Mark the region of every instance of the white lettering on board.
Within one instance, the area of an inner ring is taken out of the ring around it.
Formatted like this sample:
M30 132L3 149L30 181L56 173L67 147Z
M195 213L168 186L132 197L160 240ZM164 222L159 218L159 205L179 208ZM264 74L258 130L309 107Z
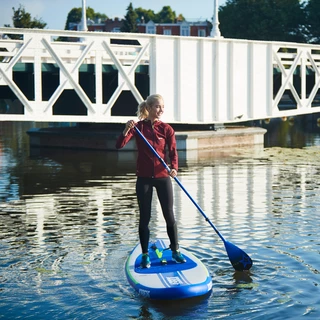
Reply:
M150 296L150 291L145 290L141 289L139 289L139 293L141 296L149 298Z
M178 277L166 277L166 279L170 285L171 286L178 286L182 284L183 284L182 280Z

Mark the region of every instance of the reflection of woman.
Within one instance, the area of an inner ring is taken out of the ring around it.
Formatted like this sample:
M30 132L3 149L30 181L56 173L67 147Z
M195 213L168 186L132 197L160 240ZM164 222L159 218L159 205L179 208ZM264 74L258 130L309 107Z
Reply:
M150 96L138 106L137 114L140 121L136 123L132 120L127 122L124 130L117 140L115 148L119 149L125 146L135 135L138 152L137 165L136 175L137 173L136 190L140 213L139 228L139 235L142 252L141 268L149 268L151 264L148 253L148 247L150 232L148 227L151 216L151 207L153 188L155 186L166 223L168 236L170 240L170 247L172 251L172 258L175 262L180 263L187 262L179 250L177 231L177 227L173 211L173 196L172 185L170 177L176 177L178 168L178 158L176 146L175 134L173 128L169 125L159 120L164 111L164 103L161 95L155 94ZM162 159L165 159L166 151L167 147L171 166L170 174L167 170L142 139L136 133L134 126L138 128L153 147Z

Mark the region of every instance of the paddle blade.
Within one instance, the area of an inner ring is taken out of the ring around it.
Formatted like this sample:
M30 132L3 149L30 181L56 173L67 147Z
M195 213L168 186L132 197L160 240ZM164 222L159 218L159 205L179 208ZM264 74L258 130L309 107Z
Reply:
M253 263L251 258L242 250L233 244L225 240L224 244L231 263L235 270L240 271L249 270L252 266Z

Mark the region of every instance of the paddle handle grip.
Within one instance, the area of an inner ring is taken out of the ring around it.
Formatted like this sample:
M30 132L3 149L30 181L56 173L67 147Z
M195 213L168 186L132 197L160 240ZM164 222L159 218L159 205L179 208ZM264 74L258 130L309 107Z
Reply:
M206 215L202 209L189 193L185 188L177 177L174 177L174 179L180 187L185 193L196 207L205 219L210 225L218 235L225 244L226 241L222 235L215 226ZM139 129L135 126L134 128L139 135L145 142L149 147L150 149L170 174L171 170L166 163L160 156L149 142L144 136Z

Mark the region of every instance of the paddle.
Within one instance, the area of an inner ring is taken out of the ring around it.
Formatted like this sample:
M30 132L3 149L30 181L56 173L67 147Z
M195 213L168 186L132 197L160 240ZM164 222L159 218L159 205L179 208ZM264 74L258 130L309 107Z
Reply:
M224 245L230 261L235 270L239 271L248 270L250 269L253 263L251 259L245 252L235 245L226 240L225 239L215 226L209 219L201 208L187 191L176 176L174 179L201 213L205 219L210 225L218 235L224 243ZM149 147L154 154L156 156L166 169L169 173L171 171L169 167L143 135L139 129L135 126L136 131Z

